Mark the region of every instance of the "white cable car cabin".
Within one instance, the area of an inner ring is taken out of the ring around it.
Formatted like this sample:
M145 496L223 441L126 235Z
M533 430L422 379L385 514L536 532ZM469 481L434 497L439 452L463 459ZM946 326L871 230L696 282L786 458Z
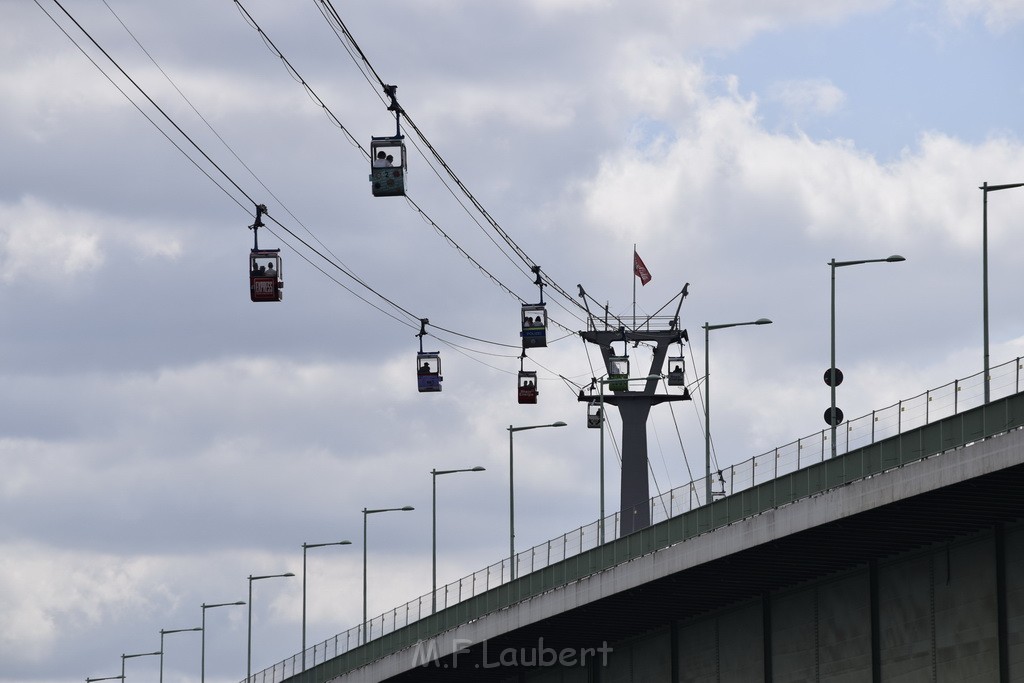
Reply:
M407 167L407 158L403 135L395 137L373 137L370 144L371 170L369 178L374 196L405 196L405 178Z
M609 389L614 392L619 392L628 391L629 361L628 356L612 356L608 358L608 369Z
M523 404L537 404L538 389L536 385L537 379L537 375L536 371L520 371L518 375L518 403Z
M668 384L671 386L685 386L685 357L668 357Z
M250 255L250 285L251 301L256 302L266 302L281 301L283 296L283 282L281 258L279 249L252 249Z
M522 326L521 335L523 348L537 348L546 347L546 333L547 323L546 306L542 304L523 304L522 309Z
M587 428L600 428L602 420L602 405L600 401L595 400L588 402L587 421Z
M442 382L440 356L439 352L417 352L417 379L419 392L439 392L442 390L441 383Z

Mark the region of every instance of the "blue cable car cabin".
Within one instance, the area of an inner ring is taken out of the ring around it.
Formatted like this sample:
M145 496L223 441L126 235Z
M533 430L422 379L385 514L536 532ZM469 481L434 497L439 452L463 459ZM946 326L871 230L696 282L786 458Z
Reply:
M608 358L608 369L609 389L613 392L623 392L629 390L628 382L629 364L629 360L627 356L612 356Z
M546 347L546 333L547 323L546 306L542 304L523 304L522 309L522 327L521 333L523 349Z
M668 357L668 384L671 386L685 386L685 357Z
M588 403L587 420L587 428L600 428L602 421L602 405L600 401L593 400Z
M537 404L538 389L536 385L537 379L537 375L536 371L520 371L518 375L518 403L523 404Z
M281 257L278 249L270 249L266 250L252 249L250 255L250 285L251 301L256 302L266 302L281 301L283 296L283 282Z
M394 137L372 137L370 148L371 162L371 169L369 179L371 183L373 196L405 196L405 179L407 167L406 149L404 142L404 135Z
M417 352L417 380L419 392L438 392L442 391L441 383L443 379L441 372L440 356L439 352Z

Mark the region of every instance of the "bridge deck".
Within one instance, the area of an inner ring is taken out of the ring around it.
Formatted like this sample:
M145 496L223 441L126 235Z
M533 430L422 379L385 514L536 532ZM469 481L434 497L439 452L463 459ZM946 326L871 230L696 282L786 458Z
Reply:
M527 574L285 679L297 683L320 683L339 678L344 681L411 680L428 672L416 665L426 656L444 658L459 650L459 666L475 680L484 680L485 673L472 665L472 657L482 657L482 642L496 651L543 638L553 647L586 648L634 635L674 619L712 610L748 597L1023 517L1024 437L1017 429L1024 424L1024 394L1016 394L790 473ZM272 679L285 680L284 670L271 673ZM504 669L492 672L497 678L510 673Z

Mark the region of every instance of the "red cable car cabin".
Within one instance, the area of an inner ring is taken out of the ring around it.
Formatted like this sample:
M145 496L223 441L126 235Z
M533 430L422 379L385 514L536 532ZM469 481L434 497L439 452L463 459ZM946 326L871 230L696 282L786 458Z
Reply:
M282 266L279 248L266 250L252 249L250 255L250 286L251 300L255 302L269 302L282 300L283 277L281 270Z
M520 371L518 375L518 403L523 404L537 404L538 389L536 385L537 375L536 371Z

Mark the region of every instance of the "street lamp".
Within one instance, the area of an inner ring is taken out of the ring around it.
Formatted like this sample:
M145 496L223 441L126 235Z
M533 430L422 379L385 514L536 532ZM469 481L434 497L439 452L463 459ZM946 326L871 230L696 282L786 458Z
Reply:
M255 576L251 575L248 578L248 619L247 642L247 672L246 683L251 680L251 642L252 620L252 585L253 581L265 579L276 578L295 577L294 573L288 572L280 574Z
M226 603L206 604L204 602L201 606L202 610L201 635L201 683L205 683L205 613L207 609L228 606L241 606L247 603L243 601L235 601L237 602Z
M841 411L837 412L836 403L836 387L842 380L842 373L836 368L835 351L835 322L836 318L835 311L835 268L871 263L890 262L888 263L905 261L905 257L898 255L893 255L886 258L844 261L836 261L834 257L828 264L831 268L831 362L830 367L826 372L826 382L831 386L831 406L829 411L826 415L826 421L831 427L831 457L835 458L837 454L836 433L836 426L843 421Z
M160 683L163 683L163 670L164 648L164 636L168 634L184 632L190 632L201 631L202 627L194 627L194 628L166 630L161 628L160 633L161 638L160 653L160 668L159 679Z
M122 662L120 679L123 681L125 678L125 659L132 658L148 656L155 656L162 655L162 652L158 651L157 652L153 652L134 654L121 654Z
M123 680L124 678L123 674L119 676L100 677L92 678L87 677L85 680L86 683L91 683L99 681L112 680Z
M432 479L432 614L436 612L437 571L436 534L436 476L448 474L467 472L476 472L485 471L485 467L476 466L471 468L447 470L431 469Z
M986 405L990 400L990 385L989 370L990 366L989 343L989 318L988 295L988 239L987 216L987 196L989 192L1016 188L1024 186L1024 183L1019 183L996 185L990 185L985 181L979 188L983 191L983 314L984 374L984 401Z
M511 425L508 427L509 435L509 472L510 494L510 580L516 579L514 532L514 488L513 465L513 434L516 432L540 428L555 427L563 427L568 425L562 421L559 421L549 424L515 427Z
M305 671L306 633L306 567L307 549L312 548L331 546L351 545L351 541L347 540L343 541L311 544L307 543L302 543L303 553L302 595L302 671Z
M741 326L773 324L771 320L766 318L760 318L754 321L711 325L706 322L703 326L705 333L705 368L704 385L705 423L706 459L706 499L705 504L710 504L712 500L711 455L710 418L709 345L709 331Z
M413 511L415 507L409 506L404 506L400 508L372 509L363 508L362 512L364 517L363 530L363 616L362 643L365 644L367 640L367 627L368 623L367 614L367 519L370 514L382 513L396 511Z

